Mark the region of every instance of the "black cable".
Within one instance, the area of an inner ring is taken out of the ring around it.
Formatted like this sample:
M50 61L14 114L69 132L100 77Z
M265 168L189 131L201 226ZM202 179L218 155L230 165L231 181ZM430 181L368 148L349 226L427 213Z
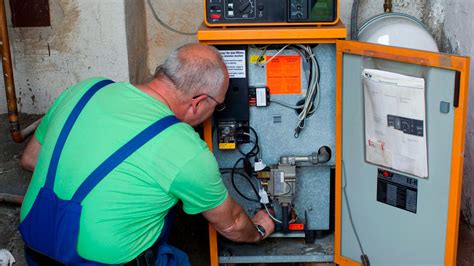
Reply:
M253 157L257 155L259 151L259 147L257 142L255 141L248 142L254 144L249 152L245 153L244 150L243 152L240 146L242 145L237 145L237 149L241 155L243 155L245 157ZM255 149L257 149L256 152L255 151L254 153Z
M248 154L246 157L250 158L251 157L256 157L259 153L260 152L259 141L257 133L254 128L253 128L250 126L247 127L251 130L255 137L255 146ZM255 147L257 149L258 150L254 151Z
M344 197L347 207L349 219L350 223L355 235L358 244L361 252L361 259L364 266L369 266L370 264L368 256L365 253L357 231L354 223L350 207L348 195L346 189L347 183L347 179L345 166L344 161L342 161L343 179L344 180L343 187L343 193Z
M255 136L255 141L250 142L254 144L249 152L243 152L238 144L237 149L244 157L239 158L235 163L231 171L231 182L234 189L241 197L247 200L255 202L260 202L260 196L256 187L252 181L250 177L253 173L252 164L251 166L250 160L252 157L256 157L259 154L260 150L258 143L258 136L256 132L252 127L248 126L243 126L239 128L249 128ZM251 186L256 195L258 199L253 199L246 196L239 190L235 181L235 176L236 174L244 177ZM247 171L247 175L242 173L236 172L238 164L242 161L245 170Z
M255 138L255 142L250 142L253 143L254 143L254 145L250 151L246 153L242 151L239 147L239 145L237 148L240 153L248 160L250 160L250 158L255 157L259 154L260 150L259 144L258 141L259 141L257 133L254 128L253 128L250 126L242 126L239 128L248 128L254 134Z
M176 29L167 24L162 20L161 20L156 11L150 0L148 0L148 3L153 16L158 23L167 29L175 33L183 35L196 35L197 33L197 31L193 32L184 32Z
M238 159L234 165L231 172L231 182L234 189L241 197L247 200L255 202L260 202L260 196L257 189L253 183L247 175L237 172L236 173L236 169L239 163L244 160L243 156L242 158ZM239 190L235 182L235 174L239 175L245 178L251 186L253 190L257 196L258 199L253 199L246 196Z

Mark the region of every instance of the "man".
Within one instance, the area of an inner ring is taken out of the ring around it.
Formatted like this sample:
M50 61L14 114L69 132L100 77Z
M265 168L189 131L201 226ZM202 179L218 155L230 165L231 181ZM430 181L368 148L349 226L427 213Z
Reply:
M112 83L100 89L85 105L71 129L58 160L56 173L52 188L60 200L70 200L89 174L113 153L151 124L162 118L173 115L183 122L172 125L150 140L119 164L94 187L81 202L82 207L77 238L77 254L84 260L109 264L121 264L134 261L155 244L165 230L165 219L170 209L180 200L187 214L202 213L220 234L234 241L245 242L256 242L263 239L274 231L274 223L265 212L260 211L251 220L239 205L229 196L220 176L218 165L211 152L192 127L199 124L211 116L214 110L222 107L228 85L228 74L219 52L214 47L192 44L180 47L169 56L150 82L134 86L128 83ZM61 94L47 113L25 150L21 160L22 167L35 171L21 210L21 221L34 220L29 214L40 190L44 186L49 166L58 138L67 118L80 98L84 96L90 88L103 80L96 78L87 80L73 86ZM28 249L29 263L35 264L35 256L43 257L33 249ZM32 228L32 232L41 232L42 228Z

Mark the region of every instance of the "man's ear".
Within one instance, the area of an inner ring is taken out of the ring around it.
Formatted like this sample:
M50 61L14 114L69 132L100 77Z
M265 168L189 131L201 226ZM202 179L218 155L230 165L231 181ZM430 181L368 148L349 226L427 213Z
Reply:
M204 100L206 100L208 96L204 94L197 96L196 97L192 99L191 106L192 110L194 114L197 113L197 109L199 104Z

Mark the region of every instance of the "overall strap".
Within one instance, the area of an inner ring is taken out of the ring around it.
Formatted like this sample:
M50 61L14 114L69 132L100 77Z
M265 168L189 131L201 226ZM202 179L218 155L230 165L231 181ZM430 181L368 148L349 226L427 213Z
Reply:
M54 186L55 178L59 160L62 150L71 130L79 115L87 103L97 91L106 86L114 82L110 80L103 80L98 82L89 89L81 98L71 112L68 117L60 133L57 141L54 148L51 160L49 166L46 178L45 187L51 190L54 190Z
M71 201L82 202L92 189L98 184L118 165L147 142L170 126L180 122L174 115L170 115L155 122L137 135L116 151L97 167L85 180L80 186L73 196Z

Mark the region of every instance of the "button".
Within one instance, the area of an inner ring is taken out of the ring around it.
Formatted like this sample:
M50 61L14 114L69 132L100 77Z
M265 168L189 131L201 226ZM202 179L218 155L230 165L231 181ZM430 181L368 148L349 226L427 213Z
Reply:
M228 16L234 16L234 11L228 11Z
M211 19L220 19L221 18L221 14L211 14L210 18L211 16Z

